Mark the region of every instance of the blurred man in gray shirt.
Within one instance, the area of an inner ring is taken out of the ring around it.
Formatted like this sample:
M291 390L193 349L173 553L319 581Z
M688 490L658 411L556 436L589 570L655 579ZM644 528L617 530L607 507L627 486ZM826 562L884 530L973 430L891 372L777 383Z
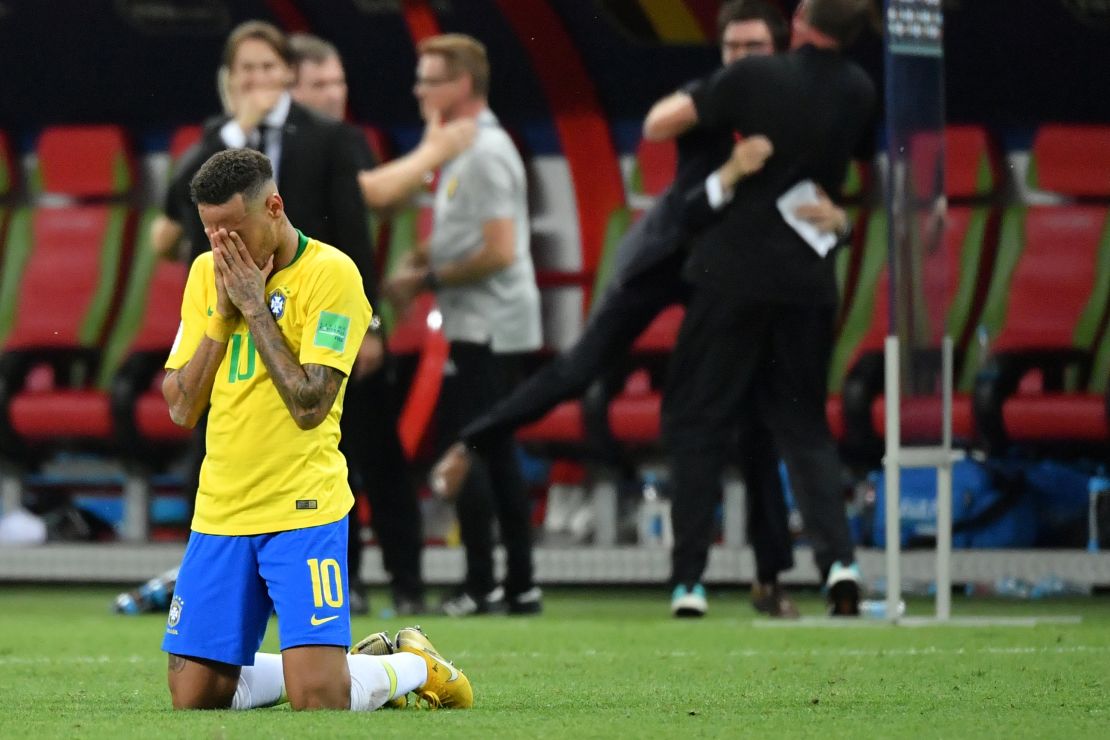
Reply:
M461 429L508 393L517 379L520 355L538 349L541 343L540 304L530 254L525 173L518 151L487 105L489 67L484 46L469 36L450 34L430 38L420 43L415 94L430 128L467 118L476 121L477 132L472 146L442 167L436 191L432 235L386 283L386 294L402 306L424 288L435 290L450 348L437 414L437 433L444 442L456 440ZM541 593L533 584L529 503L510 434L504 434L475 467L456 498L460 530L467 557L467 576L458 593L444 601L444 612L455 617L500 611L529 615L541 611ZM507 576L502 587L494 581L492 521L496 518L507 555Z
M494 354L534 351L542 342L538 293L530 253L530 235L523 164L513 142L488 108L477 115L478 130L473 146L443 167L435 197L434 224L429 247L430 270L439 284L436 297L443 316L445 336L450 340L489 345ZM494 249L490 236L499 242L500 253L488 265L499 268L467 282L448 282L438 274L486 249Z

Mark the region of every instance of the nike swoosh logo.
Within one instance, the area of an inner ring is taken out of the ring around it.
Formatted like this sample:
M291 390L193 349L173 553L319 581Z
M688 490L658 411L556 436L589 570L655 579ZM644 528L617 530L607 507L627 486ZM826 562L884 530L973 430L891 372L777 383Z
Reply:
M338 619L339 615L333 615L325 618L319 619L313 614L311 617L310 622L312 626L318 626L336 619Z

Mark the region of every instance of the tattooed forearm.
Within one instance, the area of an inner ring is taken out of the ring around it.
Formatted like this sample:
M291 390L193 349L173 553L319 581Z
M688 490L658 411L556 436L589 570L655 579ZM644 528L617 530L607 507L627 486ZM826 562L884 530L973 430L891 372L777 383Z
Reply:
M319 425L326 417L336 398L344 376L339 370L325 366L313 364L301 365L288 346L270 315L266 313L256 316L247 316L257 350L270 375L279 394L294 420L301 429L310 429Z
M305 415L326 414L330 409L338 393L343 377L341 373L335 369L328 366L310 364L303 366L306 376L305 381L297 388L295 393L297 404Z
M182 399L187 402L189 395L182 378L182 373L176 370L173 374L174 380Z
M194 354L182 367L167 372L162 383L162 392L168 406L171 418L176 424L190 428L194 427L208 405L215 376L226 350L226 344L217 342L205 337L197 348Z

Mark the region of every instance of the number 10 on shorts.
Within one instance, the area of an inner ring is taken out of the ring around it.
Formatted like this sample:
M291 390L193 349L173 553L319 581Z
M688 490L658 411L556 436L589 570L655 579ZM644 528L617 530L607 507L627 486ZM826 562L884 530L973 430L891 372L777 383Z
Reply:
M338 563L335 559L329 558L322 561L315 558L307 560L313 587L314 607L321 608L326 605L332 607L341 607L343 603L343 593L341 571Z

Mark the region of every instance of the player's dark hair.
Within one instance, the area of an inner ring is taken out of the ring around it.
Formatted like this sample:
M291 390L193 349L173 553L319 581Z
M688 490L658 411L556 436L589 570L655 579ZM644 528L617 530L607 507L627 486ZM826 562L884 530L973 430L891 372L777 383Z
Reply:
M203 164L190 182L190 194L194 204L221 205L233 198L237 194L242 194L245 202L249 202L256 198L266 183L273 179L273 170L269 158L255 150L245 148L226 150L216 153Z
M811 27L835 39L841 48L846 48L852 44L872 19L875 10L872 0L808 0L806 11L806 18Z
M223 50L222 64L230 69L232 65L240 44L247 39L259 40L269 45L285 64L292 66L293 62L292 53L286 35L274 25L263 21L251 20L243 23L234 28L228 37Z
M770 31L776 53L787 49L790 39L790 31L785 17L777 5L767 0L730 0L721 6L717 19L717 39L721 40L728 25L735 22L758 21L764 22Z

